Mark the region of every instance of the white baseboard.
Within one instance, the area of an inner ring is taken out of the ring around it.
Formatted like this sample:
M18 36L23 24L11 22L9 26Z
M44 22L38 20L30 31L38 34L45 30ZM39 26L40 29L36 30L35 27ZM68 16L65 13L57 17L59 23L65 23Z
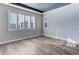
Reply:
M17 41L24 39L26 39L39 36L43 35L48 37L58 39L67 41L67 38L58 37L56 36L43 34L39 34L39 35L30 36L21 38L11 40L2 42L0 42L0 44L4 44ZM75 44L79 44L79 41L73 41L77 43Z
M51 35L43 34L45 36L57 39L68 41L67 38L64 38L56 36ZM75 44L79 44L79 41L73 41L77 43Z
M0 43L0 44L4 44L17 41L24 39L26 39L34 37L41 36L43 34L38 34L40 35L35 35L26 37L15 39L7 41L1 42Z
M43 34L45 36L53 38L62 40L66 40L66 38L63 38L51 35Z

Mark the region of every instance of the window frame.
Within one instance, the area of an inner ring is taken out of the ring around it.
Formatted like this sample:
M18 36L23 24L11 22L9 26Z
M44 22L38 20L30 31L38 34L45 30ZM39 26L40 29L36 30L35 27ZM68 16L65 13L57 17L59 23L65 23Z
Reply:
M24 16L24 20L25 20L25 15L20 13L18 13L17 20L17 27L18 29L16 30L24 30L24 21L23 22L23 28L19 28L19 15L23 15Z
M26 14L15 12L17 11L8 10L8 31L12 31L25 30L29 30L37 28L36 27L36 16L30 15L24 15ZM13 18L17 20L16 21L15 20L13 24L17 25L16 26L16 28L12 29L14 28L10 28L11 26L10 13L12 13L16 15L16 18ZM23 28L21 27L20 29L19 27L19 23L20 19L19 21L20 17L19 19L20 16L18 15L22 15L23 16ZM25 24L25 20L26 18L24 17L30 17L28 18L27 18L28 26L25 26L24 22ZM31 27L31 23L32 21L33 25ZM34 16L34 22L33 20L32 16L33 18ZM15 23L15 22L16 22L17 23Z
M46 29L48 29L48 21L46 16L44 16L43 28Z
M24 27L25 31L26 30L30 29L31 28L30 23L31 16L27 15L25 15L24 20L25 23L25 18L26 16L30 18L29 19L28 21L27 19L28 23L27 29Z
M34 24L33 22L33 27L29 26L32 28L30 29L35 29L36 27L36 17L35 16L31 16L30 23L31 26L32 17L35 17Z
M18 13L13 11L8 10L8 31L17 31L17 27L18 29L17 24L18 24L17 21L18 23L17 17L18 19L17 15L18 17ZM11 25L10 22L10 13L12 13L16 14L16 29L11 29L10 26Z

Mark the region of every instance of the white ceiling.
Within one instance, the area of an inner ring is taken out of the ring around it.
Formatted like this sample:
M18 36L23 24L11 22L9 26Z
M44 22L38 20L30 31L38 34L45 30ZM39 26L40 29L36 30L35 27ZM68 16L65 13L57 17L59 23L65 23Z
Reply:
M45 12L51 10L64 6L70 3L21 3L23 4L31 7Z

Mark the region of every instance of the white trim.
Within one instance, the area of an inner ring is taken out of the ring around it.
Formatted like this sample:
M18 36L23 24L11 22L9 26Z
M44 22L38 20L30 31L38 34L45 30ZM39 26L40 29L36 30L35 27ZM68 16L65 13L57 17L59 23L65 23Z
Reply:
M52 38L63 40L67 40L64 38L63 38L51 35L43 34L45 36Z
M43 14L42 13L35 11L31 10L27 8L25 8L18 6L8 3L2 3L2 4L6 5L17 8L21 9L32 12L39 14Z
M64 38L51 35L43 34L43 35L48 37L57 39L62 40L68 41L67 38ZM74 41L72 41L77 43L75 44L79 44L79 41Z
M4 44L13 42L21 40L30 38L35 37L43 35L41 34L37 35L31 36L20 38L11 40L2 42L0 42L0 44Z

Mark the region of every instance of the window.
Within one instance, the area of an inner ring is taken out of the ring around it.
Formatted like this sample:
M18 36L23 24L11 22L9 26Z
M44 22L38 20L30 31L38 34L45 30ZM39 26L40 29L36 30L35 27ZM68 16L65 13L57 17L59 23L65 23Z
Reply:
M9 31L22 30L26 29L26 30L31 28L32 29L36 28L35 27L35 16L26 16L28 15L19 14L9 11L8 14L8 27Z
M20 14L18 14L18 29L22 29L23 31L24 27L24 15Z
M35 16L31 16L31 28L33 28L34 30L35 26Z
M16 13L8 12L8 30L11 31L15 31L17 28L17 14Z
M43 17L45 18L44 21L45 22L44 25L46 29L47 27L47 23L48 25L47 18L48 17Z
M24 28L26 29L30 28L30 16L25 16L24 23Z

